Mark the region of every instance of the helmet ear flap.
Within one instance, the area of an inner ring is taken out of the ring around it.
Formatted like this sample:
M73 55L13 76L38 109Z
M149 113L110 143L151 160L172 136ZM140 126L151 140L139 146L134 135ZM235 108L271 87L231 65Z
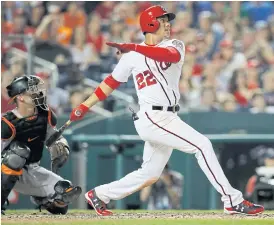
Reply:
M145 27L146 32L153 33L157 31L159 29L160 25L159 21L155 18L149 18L146 23L145 25L146 29Z
M152 20L153 28L152 26L152 31L150 32L155 32L159 29L160 25L159 21L155 18L155 19Z

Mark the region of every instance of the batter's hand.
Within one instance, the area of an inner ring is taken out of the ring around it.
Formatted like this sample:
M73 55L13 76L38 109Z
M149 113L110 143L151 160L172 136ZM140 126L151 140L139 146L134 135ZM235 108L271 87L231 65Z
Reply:
M127 43L119 43L121 44L112 42L106 42L106 44L112 47L114 47L118 49L121 53L127 53L131 51L135 51L137 46L137 44L131 43L125 44Z
M73 121L81 120L89 110L89 109L86 105L82 104L80 104L80 105L73 109L70 115L70 120Z

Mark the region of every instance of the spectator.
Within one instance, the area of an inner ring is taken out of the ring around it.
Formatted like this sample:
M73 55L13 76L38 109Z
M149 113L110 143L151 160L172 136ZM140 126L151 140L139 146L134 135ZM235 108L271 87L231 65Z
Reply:
M198 18L199 25L198 23L199 28L199 32L203 34L204 36L204 40L206 44L207 48L207 57L210 58L211 58L213 52L216 44L215 43L217 40L216 34L212 31L212 13L208 11L204 11L200 13Z
M216 2L212 2L213 16L215 22L220 23L222 23L226 15L226 2L220 1L214 1ZM221 24L219 25L222 26Z
M210 87L215 89L217 93L222 93L222 90L219 90L218 84L217 82L216 75L218 74L219 68L218 63L214 62L209 63L204 66L203 75L202 79L203 77L202 85L205 87Z
M201 86L203 69L203 65L197 63L197 49L195 45L194 44L190 44L185 47L186 56L185 54L185 66L183 69L183 74L186 76L189 72L189 77L194 86L200 88Z
M223 69L220 72L219 76L217 77L218 81L218 85L222 90L227 92L229 88L229 82L235 70L241 69L246 67L246 60L245 56L241 53L239 52L235 52L233 44L231 40L226 39L220 42L220 48L219 62Z
M138 6L136 2L130 2L132 3L127 3L127 7L125 21L124 21L125 23L129 28L130 29L138 28L139 24L139 17L138 10Z
M193 108L197 107L200 103L200 90L194 86L190 76L185 76L183 75L181 79L179 84L179 88L181 96L179 104L182 106L182 109ZM189 73L185 73L191 75L191 68L189 68Z
M62 21L61 6L56 3L49 3L48 6L48 10L49 14L47 16L43 17L43 19L41 23L37 29L35 33L35 36L40 39L54 41L62 45L67 46L69 45L73 33L72 29L62 24L63 19Z
M30 27L27 26L27 18L25 13L19 12L18 11L14 13L12 23L4 23L2 29L3 27L3 31L2 32L8 35L11 34L15 35L16 34L22 35L25 34L30 34L34 33L34 29ZM17 48L21 50L26 51L26 47L22 38L18 38L16 39L11 41L5 40L3 42L4 47L7 48L13 48L11 47Z
M41 22L42 19L45 13L45 8L43 7L43 3L44 2L34 1L30 3L31 8L30 10L30 14L29 25L34 28L37 28Z
M73 1L68 3L67 10L64 14L63 12L63 26L71 28L73 31L76 27L81 26L85 26L86 24L86 17L85 13L80 7L78 3Z
M151 210L175 209L180 209L181 207L180 201L182 196L183 188L183 176L179 173L173 170L169 169L168 165L167 164L159 179L156 183L152 185L141 190L141 192L140 197L142 202L148 202L148 209Z
M271 43L270 41L273 50L274 52L274 16L273 14L270 18L269 16L269 27L270 33L269 31L270 39Z
M64 107L67 106L69 97L69 93L65 90L62 89L58 87L55 87L53 88L51 80L51 75L48 73L44 72L40 72L40 73L35 74L40 77L44 82L45 89L47 90L47 102L49 106L57 115L61 115L63 112Z
M111 15L113 12L113 10L115 7L116 2L112 1L104 1L100 3L96 8L94 12L94 13L98 14L101 18L101 19L105 20L107 19L111 19Z
M244 11L247 15L251 23L251 25L254 25L257 21L264 20L262 21L267 21L268 17L272 15L274 11L274 9L273 2L266 2L262 1L262 2L257 1L255 2L246 2L242 4L242 11Z
M80 71L77 65L73 64L70 65L65 67L65 69L61 75L61 79L59 79L59 83L58 86L67 90L71 90L82 86L83 82L83 81L85 78L83 72Z
M254 26L257 34L256 35L258 39L261 39L267 41L270 37L268 36L270 36L268 28L268 23L265 21L257 21Z
M218 111L217 99L216 92L213 88L203 88L201 92L201 97L199 107L195 108L192 108L193 111L204 111L208 112L213 111Z
M78 90L80 91L75 91L71 93L70 98L70 107L73 108L80 104L85 100L85 94L81 91L83 90Z
M93 14L90 18L88 25L87 32L87 43L91 43L95 48L97 52L97 54L101 55L101 52L105 52L106 50L102 49L106 46L105 43L106 41L101 31L101 21L100 17L96 14Z
M69 102L69 107L65 109L65 112L69 113L74 108L80 104L85 100L85 95L83 91L84 90L74 90L70 93Z
M247 107L248 105L249 100L251 97L251 92L248 90L247 85L247 76L246 72L242 69L241 69L234 71L234 72L230 82L230 91L234 96L238 104L242 107Z
M270 40L270 32L268 28L268 24L264 21L259 21L255 23L256 33L256 38L255 47L257 47L257 53L262 59L265 63L273 63L274 61L274 51L271 47Z
M204 65L205 64L209 61L209 47L206 41L206 38L204 34L202 33L197 33L195 39L195 44L197 48L197 63Z
M177 11L178 3L179 2L174 1L176 2L170 1L164 1L166 2L161 2L161 6L162 6L169 12L175 12Z
M109 37L107 38L114 42L123 42L122 36L124 28L124 26L121 20L113 20L110 25Z
M274 51L271 46L270 41L270 31L268 30L268 26L266 22L264 21L257 21L255 25L256 30L254 36L254 40L253 38L249 38L253 40L253 41L250 46L245 53L248 58L259 58L264 64L268 64L274 62Z
M245 197L249 200L258 199L263 202L259 204L264 204L265 202L265 205L270 206L271 204L271 208L272 210L274 206L273 203L273 186L274 186L272 181L274 176L274 149L269 147L265 147L263 148L259 149L261 152L263 149L264 151L264 154L262 155L263 165L261 165L255 169L255 174L249 178L249 179L246 185L245 192ZM258 196L262 194L264 194L264 196ZM265 151L264 149L265 148L268 149L266 150ZM261 192L258 190L262 190ZM267 191L270 190L270 192Z
M247 86L249 90L255 89L259 88L259 65L260 65L258 60L254 59L253 60L249 60L247 63Z
M3 16L5 20L5 22L10 23L14 22L13 21L13 18L16 10L16 6L14 1L5 1L1 4L1 8L3 3L3 9L6 9L2 11Z
M70 50L72 55L73 61L73 62L79 66L80 70L84 71L85 70L91 65L98 65L99 67L100 59L93 44L86 44L86 32L84 27L77 27L75 30L73 42L72 48L71 46Z
M193 18L194 25L197 25L198 17L199 16L201 12L206 11L212 12L212 3L208 1L204 1L200 2L196 1L198 2L193 2L192 6L193 12L192 14Z
M15 77L16 76L12 75L9 71L7 71L1 74L1 112L2 114L6 112L15 108L15 105L11 104L8 103L10 103L10 99L8 95L6 87L12 82Z
M221 102L222 102L221 105L222 111L227 112L236 112L237 110L237 104L235 100L235 97L234 96L230 94L226 94L226 95Z
M121 2L117 3L117 4L113 10L112 19L112 20L116 21L120 21L119 20L126 26L126 20L128 17L128 11L130 6L131 5L127 3L129 2Z
M243 28L241 39L241 44L242 50L247 59L256 58L257 54L257 48L254 44L256 36L255 35L255 31L249 28L245 28L244 30Z
M7 29L3 31L8 34L25 34L29 32L29 27L27 27L27 17L24 13L19 11L15 11L14 15L13 16L13 20L9 27L6 27Z
M2 73L1 78L1 113L5 112L14 108L16 107L12 104L11 105L10 99L7 93L6 87L10 84L15 77L18 77L23 75L24 73L24 63L22 59L18 58L13 58L9 60L9 69L6 71Z
M25 62L24 60L20 58L14 57L9 60L9 70L12 75L13 77L14 75L14 77L23 75L25 72L24 68Z
M138 12L140 13L147 9L148 8L154 5L152 2L140 1L135 2L137 3L138 7Z
M274 106L274 71L272 70L269 71L263 74L263 85L264 95L266 102L267 105L270 106Z
M176 16L176 19L173 26L172 27L172 31L174 34L174 38L176 38L183 41L185 45L191 44L195 38L197 31L194 29L190 27L192 22L192 20L191 13L187 11L180 11L182 12L178 12Z
M223 24L224 32L223 36L224 34L225 39L229 39L236 42L238 39L240 35L240 33L238 29L237 28L235 21L231 20L230 16L229 18L228 16L226 19L225 17Z
M266 106L266 104L263 93L259 90L258 89L253 95L251 99L251 105L250 112L253 113L274 113L274 107Z

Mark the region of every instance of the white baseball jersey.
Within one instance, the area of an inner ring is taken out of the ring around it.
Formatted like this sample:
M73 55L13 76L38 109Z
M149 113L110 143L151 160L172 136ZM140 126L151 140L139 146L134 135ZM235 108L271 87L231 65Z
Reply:
M127 82L130 75L133 75L133 77L140 105L145 104L149 104L163 106L172 106L177 104L179 100L180 96L179 89L179 82L182 70L183 62L184 62L185 48L183 42L175 39L170 40L164 40L155 46L164 47L173 47L177 49L182 57L178 63L160 62L149 58L139 53L132 51L123 55L118 63L115 68L112 74L113 78L120 82ZM140 45L146 45L144 42Z

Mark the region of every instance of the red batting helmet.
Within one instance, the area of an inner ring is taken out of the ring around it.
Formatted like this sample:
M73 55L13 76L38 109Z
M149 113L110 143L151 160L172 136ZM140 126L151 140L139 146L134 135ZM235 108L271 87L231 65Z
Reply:
M157 31L160 25L159 21L157 21L157 18L163 16L167 15L169 21L173 20L175 18L175 14L171 13L168 13L162 6L156 5L151 7L150 7L141 13L140 18L140 23L141 29L143 33L147 32L149 33L153 33Z

